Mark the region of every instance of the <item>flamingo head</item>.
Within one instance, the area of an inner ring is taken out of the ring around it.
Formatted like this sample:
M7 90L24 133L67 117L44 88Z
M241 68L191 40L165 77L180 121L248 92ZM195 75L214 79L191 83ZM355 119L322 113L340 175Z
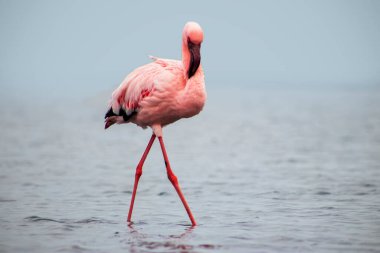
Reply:
M201 44L203 40L203 33L202 29L198 23L194 22L188 22L185 26L183 32L183 40L188 49L190 53L190 61L188 70L187 74L189 79L190 78L194 75L198 68L201 60L200 51Z

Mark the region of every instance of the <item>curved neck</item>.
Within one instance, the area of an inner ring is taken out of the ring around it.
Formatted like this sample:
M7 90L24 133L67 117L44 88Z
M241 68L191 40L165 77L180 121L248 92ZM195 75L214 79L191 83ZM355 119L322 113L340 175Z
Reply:
M191 57L187 42L187 40L185 36L183 36L182 43L182 62L185 70L186 76L187 79L188 77L187 73L189 72Z
M187 76L187 78L190 78L195 75L200 65L201 57L200 53L200 49L201 45L196 43L194 43L189 40L185 41L184 39L183 42L183 50L182 48L183 54L182 59Z

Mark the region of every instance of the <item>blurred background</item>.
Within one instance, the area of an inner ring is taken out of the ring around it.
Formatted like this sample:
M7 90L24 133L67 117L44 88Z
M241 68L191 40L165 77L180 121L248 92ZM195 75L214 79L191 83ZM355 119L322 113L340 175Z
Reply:
M191 19L201 23L205 33L205 40L202 46L202 63L207 73L207 87L214 90L223 87L267 86L312 88L331 87L359 88L379 85L380 79L380 32L379 3L375 1L256 1L244 2L222 1L215 3L168 1L161 2L93 1L3 1L1 3L1 37L0 60L2 96L17 95L24 93L37 95L44 91L52 96L73 96L77 94L90 96L100 91L114 88L132 69L149 61L148 55L177 59L181 58L181 34L184 24Z
M380 2L367 0L299 1L116 1L22 1L0 0L0 206L0 252L126 252L214 252L292 252L297 251L336 252L340 251L373 252L380 250L380 83ZM180 202L166 177L158 144L154 145L145 166L134 211L135 223L129 226L125 223L134 177L134 169L151 134L132 125L115 126L105 132L103 128L103 118L112 91L132 69L151 61L147 55L175 59L181 59L181 35L184 24L192 19L202 26L205 36L202 46L202 64L205 71L208 100L203 112L195 118L180 121L164 130L169 157L193 212L200 225L192 229Z

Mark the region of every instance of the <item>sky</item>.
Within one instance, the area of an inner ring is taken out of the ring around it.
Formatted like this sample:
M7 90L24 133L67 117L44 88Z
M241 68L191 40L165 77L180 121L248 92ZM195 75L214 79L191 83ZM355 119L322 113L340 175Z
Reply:
M206 77L206 85L211 88L226 87L263 87L267 86L292 87L355 87L380 86L380 1L359 0L279 1L274 0L258 1L76 1L71 0L61 1L42 0L28 1L0 0L0 77L1 97L43 94L49 94L53 96L83 94L90 95L115 88L129 72L138 66L149 62L148 54L164 58L181 59L181 35L184 24L188 21L197 21L203 28L205 36L202 46L202 63Z

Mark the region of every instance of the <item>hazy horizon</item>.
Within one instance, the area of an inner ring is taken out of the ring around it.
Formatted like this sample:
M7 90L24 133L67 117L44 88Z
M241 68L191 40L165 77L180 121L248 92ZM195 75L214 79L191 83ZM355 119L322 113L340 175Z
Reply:
M0 30L2 34L0 41L0 83L4 96L47 93L57 96L65 94L97 93L116 87L129 72L138 66L149 62L148 55L177 59L181 57L181 34L183 26L190 19L200 23L206 33L202 49L202 63L206 73L207 87L211 89L217 87L263 87L268 86L285 87L380 87L380 1L277 1L221 2L215 3L196 1L187 4L171 1L162 3L154 2L129 3L121 1L8 1L0 0Z

